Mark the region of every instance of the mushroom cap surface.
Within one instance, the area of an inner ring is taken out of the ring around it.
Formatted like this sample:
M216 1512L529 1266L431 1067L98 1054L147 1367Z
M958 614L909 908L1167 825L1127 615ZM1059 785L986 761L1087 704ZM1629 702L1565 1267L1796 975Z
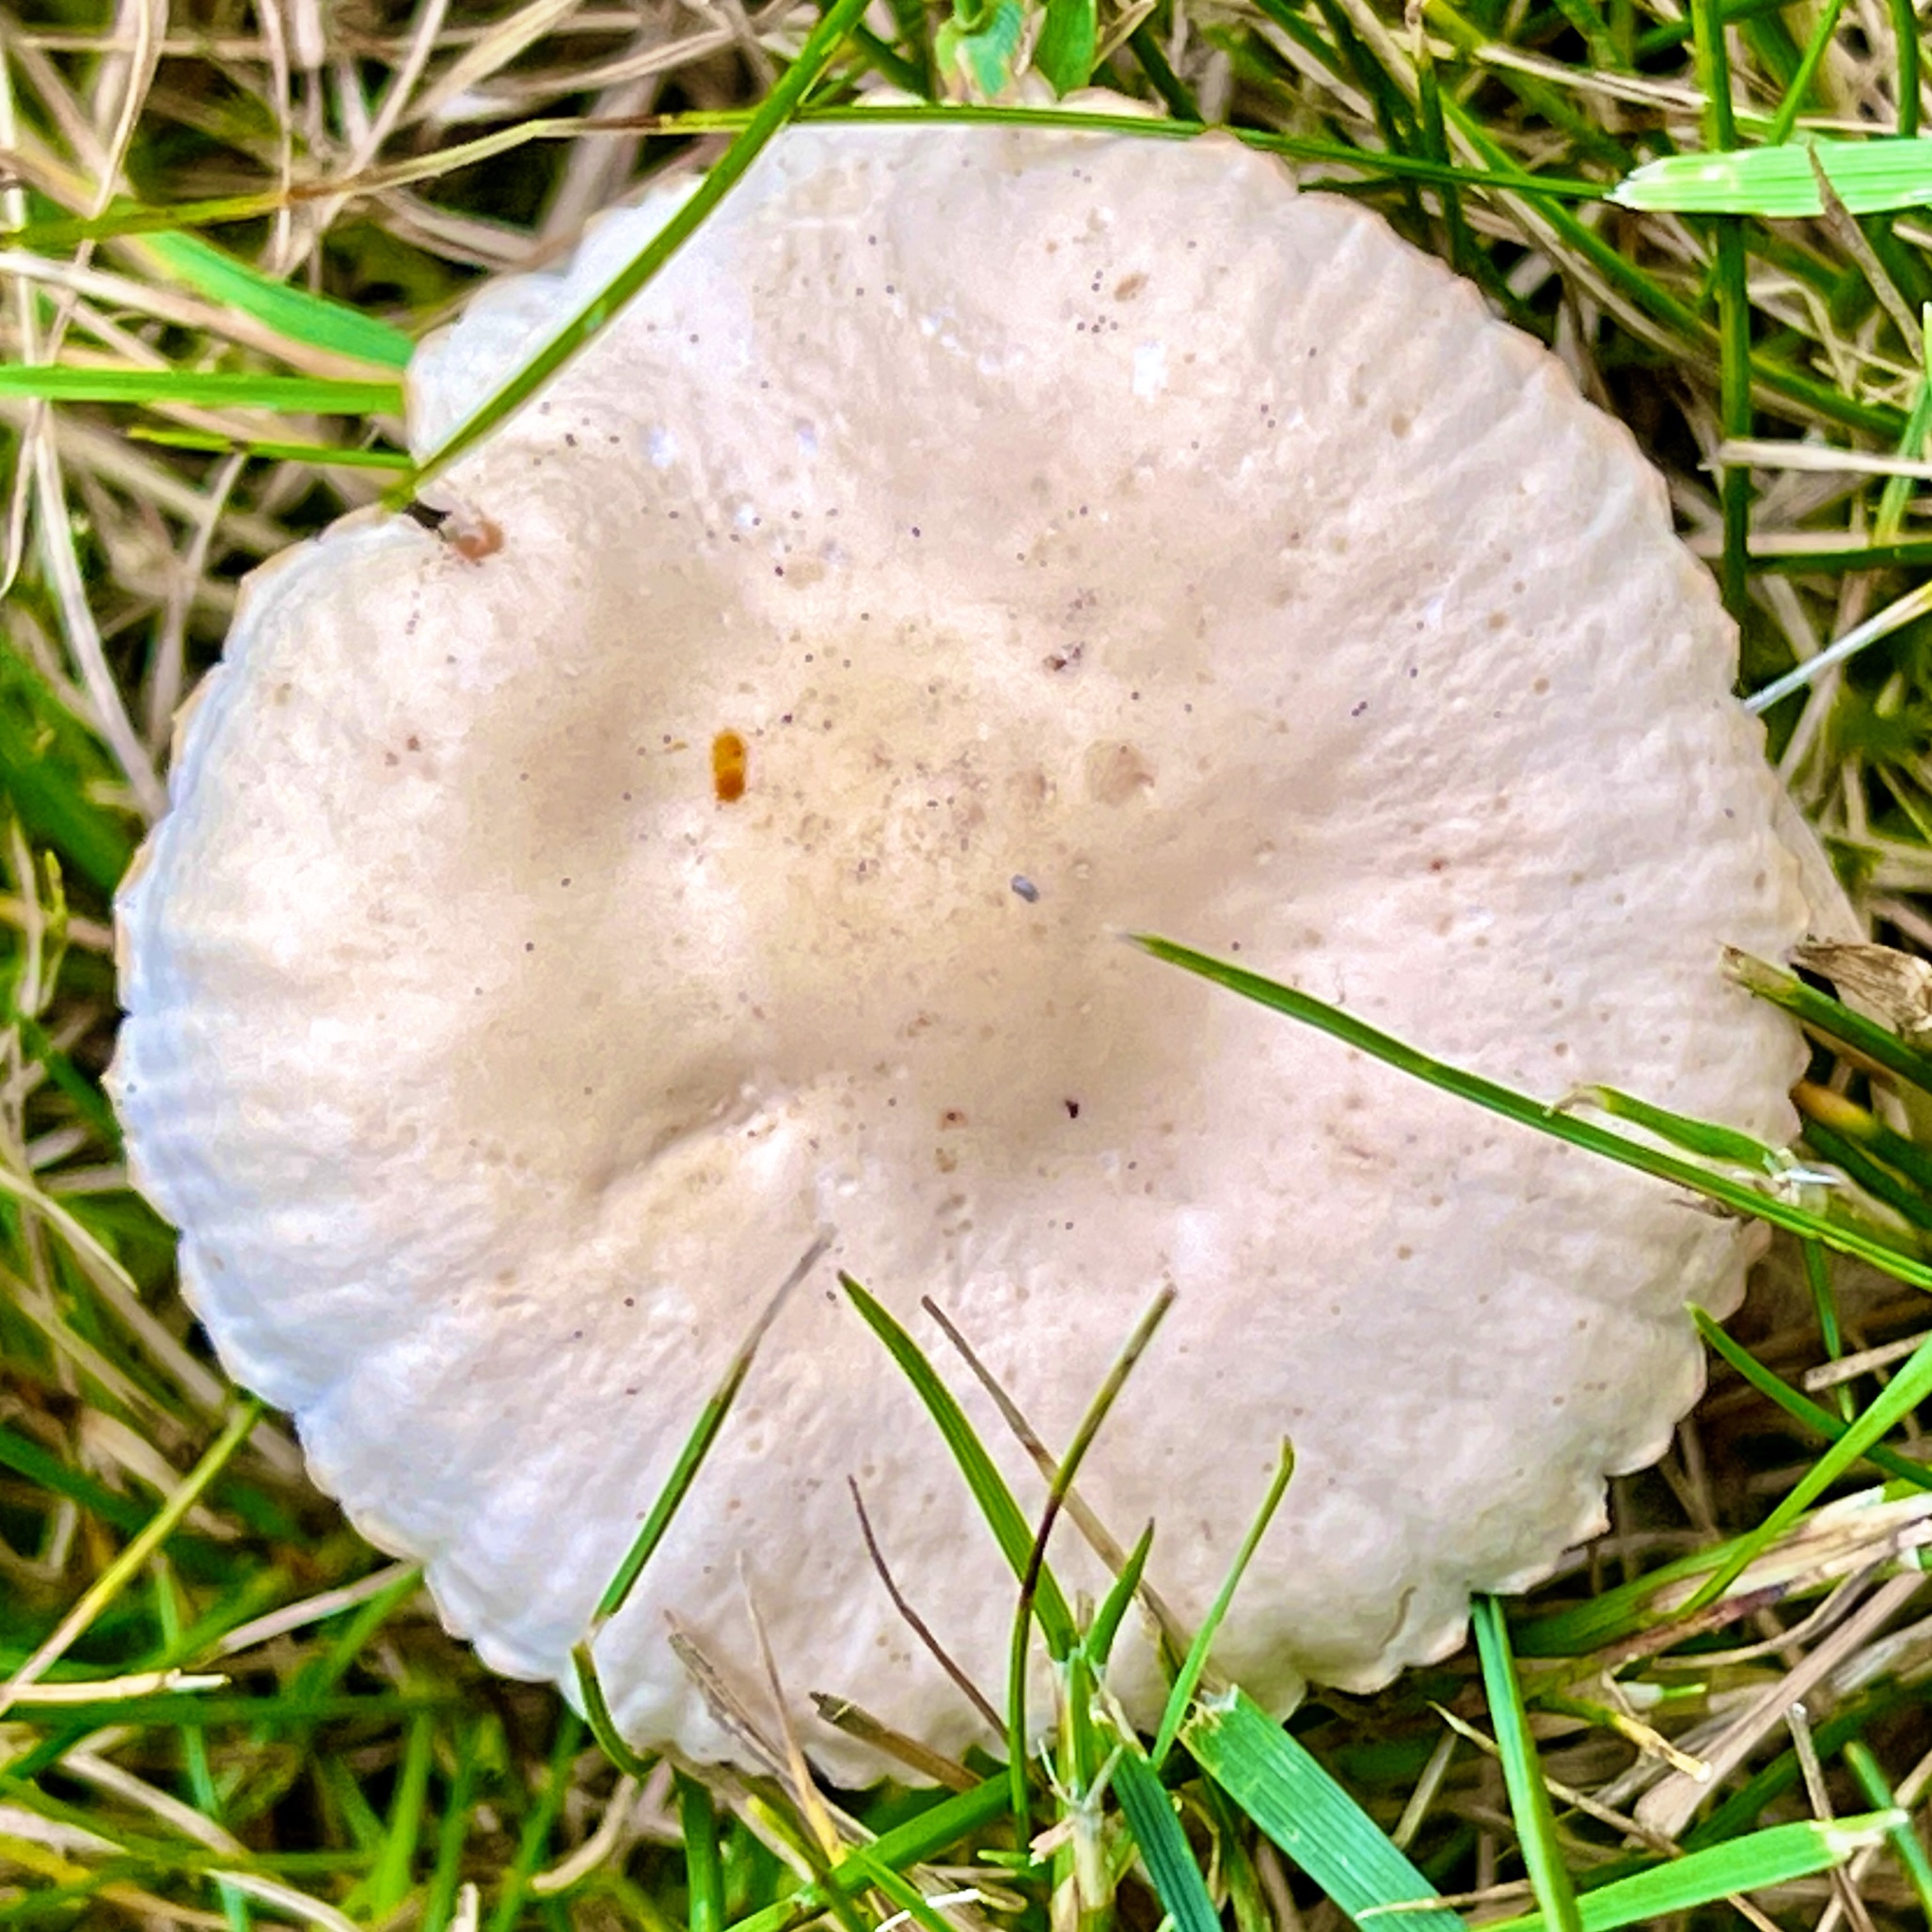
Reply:
M1719 976L1720 943L1778 956L1808 918L1757 731L1731 698L1735 641L1705 577L1672 539L1662 483L1554 360L1359 205L1313 193L1227 138L1154 146L1100 131L795 127L592 348L443 480L468 541L364 513L261 569L180 733L172 804L120 899L126 1014L115 1078L139 1184L181 1229L183 1284L232 1373L295 1415L315 1472L374 1543L421 1558L444 1619L502 1671L568 1681L568 1653L753 1316L822 1227L833 1249L781 1313L711 1460L597 1658L619 1725L635 1743L735 1754L666 1642L666 1613L752 1683L748 1579L809 1749L848 1779L880 1764L802 1712L806 1691L837 1693L948 1750L985 1734L894 1609L867 1558L846 1482L857 1480L899 1586L996 1702L1016 1592L930 1422L834 1281L848 1269L929 1348L1030 1511L1042 1484L919 1305L935 1297L1056 1449L1158 1287L1180 1298L1085 1465L1081 1493L1123 1541L1156 1522L1149 1578L1185 1619L1202 1615L1291 1436L1298 1471L1216 1645L1218 1666L1280 1708L1308 1677L1360 1690L1458 1641L1469 1591L1521 1588L1601 1523L1604 1477L1655 1458L1702 1379L1685 1304L1734 1305L1752 1239L1665 1189L1481 1114L1147 958L1118 934L1153 929L1291 982L1435 1054L1549 1099L1593 1080L1782 1142L1798 1037ZM679 189L602 221L567 270L489 287L412 370L412 429L430 446L661 224ZM1064 1522L1053 1556L1069 1588L1105 1577ZM1151 1654L1130 1630L1118 1681L1145 1707Z

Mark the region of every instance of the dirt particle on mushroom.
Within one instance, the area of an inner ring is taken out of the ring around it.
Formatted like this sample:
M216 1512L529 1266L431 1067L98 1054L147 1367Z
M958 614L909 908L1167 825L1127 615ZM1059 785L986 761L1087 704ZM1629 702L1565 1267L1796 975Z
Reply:
M742 736L736 732L727 730L714 736L711 751L711 768L714 795L720 803L736 803L744 797L748 777L748 749Z

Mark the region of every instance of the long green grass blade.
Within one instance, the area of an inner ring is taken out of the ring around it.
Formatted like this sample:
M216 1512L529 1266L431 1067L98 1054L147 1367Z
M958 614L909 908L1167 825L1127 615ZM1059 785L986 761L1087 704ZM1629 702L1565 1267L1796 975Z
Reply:
M1169 1694L1150 1758L1156 1768L1164 1764L1207 1668L1213 1642L1242 1580L1286 1493L1296 1465L1292 1445L1284 1438L1271 1484L1188 1651Z
M1435 1889L1310 1753L1238 1689L1197 1706L1181 1729L1180 1741L1210 1776L1267 1836L1359 1926L1375 1923L1405 1932L1463 1932L1462 1921L1448 1906L1431 1908ZM1404 1907L1399 1916L1385 1916L1390 1907Z
M727 150L707 171L699 185L646 246L550 340L423 459L408 487L391 494L392 506L399 506L538 391L596 335L611 316L653 279L740 180L768 143L794 115L828 68L852 27L862 20L869 0L831 0L786 71L755 109Z
M246 313L292 340L397 371L407 366L415 347L409 335L353 307L272 278L197 234L176 232L156 234L144 245L167 274L207 298Z
M1907 1822L1907 1813L1893 1810L1827 1822L1801 1822L1777 1826L1661 1864L1583 1895L1576 1901L1581 1932L1619 1932L1619 1928L1649 1924L1721 1900L1829 1871ZM1543 1932L1549 1922L1541 1913L1488 1922L1483 1932Z
M841 1280L855 1307L887 1349L933 1419L1016 1578L1026 1577L1036 1535L964 1413L921 1351L895 1319L851 1276L841 1275ZM1034 1607L1053 1656L1064 1657L1079 1639L1070 1610L1051 1568L1042 1568L1037 1580Z
M1132 1373L1175 1300L1175 1290L1164 1288L1135 1327L1086 1410L1056 1470L1023 1569L1009 1645L1007 1700L1007 1740L1017 1817L1024 1813L1024 1791L1021 1769L1027 1750L1026 1684L1034 1606L1043 1576L1052 1534L1081 1466ZM1075 1701L1072 1714L1077 1726L1084 1727L1085 1715ZM1066 1660L1078 1646L1053 1653L1057 1660Z
M1151 1551L1155 1525L1148 1524L1097 1610L1092 1623L1081 1642L1096 1676L1102 1673L1123 1620L1138 1589Z
M1553 1813L1515 1670L1501 1607L1493 1596L1479 1595L1471 1601L1470 1621L1479 1654L1498 1752L1522 1854L1544 1922L1554 1932L1581 1932L1576 1894L1557 1838Z
M398 451L279 439L249 439L242 442L205 432L138 426L128 431L130 440L157 446L222 453L240 452L264 460L304 463L322 467L406 470L411 465L406 454Z
M986 1828L1006 1811L1009 1798L1004 1775L989 1779L971 1791L947 1798L879 1835L869 1848L872 1858L864 1863L847 1857L824 1877L808 1882L790 1897L742 1917L732 1925L731 1932L782 1932L828 1909L832 1893L850 1898L872 1882L871 1874L880 1863L898 1871L937 1857L960 1840Z
M596 1741L620 1770L641 1777L650 1768L622 1736L603 1691L594 1658L594 1641L606 1623L621 1611L695 1482L730 1414L766 1334L786 1301L825 1254L831 1239L823 1234L806 1250L761 1311L694 1423L632 1544L600 1597L585 1637L572 1648L571 1656L579 1699Z
M1607 193L1603 182L1581 178L1537 174L1515 168L1498 153L1493 165L1473 168L1410 154L1366 150L1346 143L1260 129L1207 123L1196 120L1088 112L1084 109L948 103L912 107L895 104L814 107L797 117L803 123L874 125L915 120L929 125L1034 125L1118 135L1152 142L1193 139L1210 134L1292 161L1358 168L1370 177L1507 192L1567 200L1598 200ZM691 110L657 117L650 123L653 134L686 136L737 132L750 122L747 109Z
M1692 1307L1691 1313L1705 1344L1753 1387L1826 1443L1835 1443L1844 1436L1849 1423L1794 1388L1741 1348L1703 1309ZM1921 1489L1932 1489L1932 1469L1875 1443L1865 1451L1865 1460L1885 1475Z
M725 1915L724 1877L719 1845L716 1810L710 1792L694 1778L680 1771L675 1778L678 1820L684 1845L687 1884L687 1932L721 1932Z
M1834 191L1853 214L1867 214L1919 206L1932 200L1932 142L1924 138L1877 137L1858 142L1819 139L1718 153L1697 153L1661 157L1632 171L1609 192L1609 200L1639 211L1739 214L1783 219L1817 217L1824 211L1810 157L1814 150Z
M1702 1159L1740 1166L1756 1173L1777 1174L1782 1164L1779 1153L1755 1138L1735 1130L1679 1115L1612 1087L1594 1085L1578 1089L1563 1101L1565 1109L1584 1102L1614 1117L1640 1127L1680 1150Z
M1315 997L1153 935L1133 935L1134 942L1154 956L1341 1041L1427 1084L1530 1129L1687 1189L1734 1211L1868 1261L1911 1286L1932 1289L1932 1266L1877 1232L1821 1216L1758 1189L1557 1110L1497 1083L1438 1061Z
M1795 974L1734 949L1725 954L1726 970L1748 990L1788 1012L1809 1029L1832 1043L1848 1049L1923 1092L1932 1096L1932 1055L1908 1043L1888 1028L1854 1011L1842 1002L1807 985Z
M1885 1387L1788 1492L1760 1526L1735 1542L1728 1558L1685 1606L1688 1612L1717 1598L1756 1557L1765 1551L1826 1492L1932 1393L1932 1338L1919 1347Z
M1154 1891L1172 1925L1172 1932L1220 1932L1220 1923L1200 1871L1177 1817L1172 1798L1134 1741L1125 1742L1115 1764L1113 1784Z
M1932 1861L1908 1816L1903 1816L1900 1824L1886 1830L1886 1842L1912 1887L1920 1913L1932 1924ZM1895 1797L1870 1748L1860 1740L1847 1742L1842 1754L1869 1803L1888 1813L1895 1808Z
M148 406L254 407L277 411L356 416L402 411L404 400L400 383L360 382L314 377L180 370L102 369L9 363L0 365L0 394L57 402L87 402Z
M786 1301L822 1258L831 1243L822 1235L811 1244L761 1311L696 1421L632 1545L596 1607L590 1637L620 1610L657 1549L706 1459L752 1368L764 1337Z

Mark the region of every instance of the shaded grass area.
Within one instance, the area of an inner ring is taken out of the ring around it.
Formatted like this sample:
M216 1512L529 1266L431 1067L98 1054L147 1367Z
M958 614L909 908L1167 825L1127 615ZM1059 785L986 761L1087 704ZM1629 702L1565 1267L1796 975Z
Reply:
M641 175L700 158L785 112L839 112L874 79L923 93L961 43L997 56L998 10L838 9L572 6L317 8L24 7L0 30L0 218L9 230L0 416L11 477L0 656L0 1924L642 1926L777 1932L809 1923L1270 1928L1535 1911L1550 1923L1913 1924L1932 1899L1920 1820L1932 1768L1932 1627L1917 1588L1932 1502L1917 1422L1932 1164L1887 1100L1923 1086L1931 998L1908 967L1855 990L1879 1030L1779 970L1740 968L1819 1040L1797 1164L1597 1095L1597 1111L1736 1211L1775 1211L1789 1237L1669 1460L1616 1486L1612 1533L1527 1605L1478 1608L1478 1646L1370 1700L1318 1693L1283 1734L1205 1672L1148 1740L1072 1701L1047 1778L980 1762L920 1766L938 1788L829 1795L798 1785L777 1739L762 1777L618 1760L547 1690L495 1681L441 1633L411 1571L373 1555L307 1484L287 1433L225 1386L172 1289L170 1237L131 1190L100 1083L114 1028L110 895L162 800L170 717L217 649L243 571L406 476L397 377L410 345L485 274L550 259ZM1924 512L1932 223L1916 206L1780 218L1611 205L1601 195L1640 164L1788 139L1918 131L1923 84L1915 23L1904 3L1427 5L1403 19L1354 0L1047 9L1051 55L1190 122L1234 125L1442 256L1556 351L1665 469L1685 534L1719 576L1780 768L1881 936L1915 950L1930 942ZM964 1443L959 1457L1074 1681L1092 1681L1136 1575L1083 1622L1031 1558L1035 1531ZM933 1406L954 1370L893 1349ZM1256 998L1266 983L1185 959Z

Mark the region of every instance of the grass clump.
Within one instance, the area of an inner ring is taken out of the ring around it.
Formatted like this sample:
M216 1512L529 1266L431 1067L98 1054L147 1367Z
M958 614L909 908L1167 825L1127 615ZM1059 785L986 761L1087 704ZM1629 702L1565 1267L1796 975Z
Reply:
M819 1793L770 1739L768 1776L638 1761L540 1689L492 1680L440 1633L412 1571L371 1553L308 1485L287 1433L214 1372L171 1286L169 1236L132 1190L100 1080L115 1023L110 895L163 800L169 719L218 647L243 571L345 510L416 487L398 420L408 347L485 274L551 258L642 173L704 157L721 192L787 115L839 115L876 78L925 98L904 113L1013 114L932 98L999 90L1025 52L1062 87L1088 78L1164 105L1163 139L1228 125L1332 189L1369 200L1551 345L1664 468L1687 538L1718 572L1781 771L1885 939L1932 946L1924 513L1932 170L1916 150L1924 89L1917 25L1905 0L1423 3L1400 19L1361 0L1053 0L958 7L562 5L167 9L54 0L0 23L1 435L9 460L0 678L0 1924L733 1928L1147 1924L1444 1926L1481 1912L1575 1928L1673 1921L1891 1925L1932 1911L1920 1821L1932 1766L1920 1551L1932 1537L1932 1479L1919 1441L1932 1162L1918 1137L1931 1006L1908 966L1818 961L1861 1010L1763 963L1737 969L1818 1040L1799 1156L1727 1145L1615 1095L1562 1116L1407 1054L1408 1069L1780 1226L1788 1243L1676 1448L1658 1471L1617 1485L1612 1533L1526 1606L1479 1605L1473 1650L1370 1701L1320 1694L1282 1731L1193 1657L1154 1739L1073 1699L1050 1768L924 1763L932 1789ZM954 1443L1037 1621L1075 1682L1095 1681L1147 1552L1115 1552L1122 1583L1089 1614L1067 1601L970 1430ZM1345 1018L1171 946L1169 958L1316 1026ZM939 1416L943 1376L880 1329ZM647 273L707 211L700 197L638 272Z

